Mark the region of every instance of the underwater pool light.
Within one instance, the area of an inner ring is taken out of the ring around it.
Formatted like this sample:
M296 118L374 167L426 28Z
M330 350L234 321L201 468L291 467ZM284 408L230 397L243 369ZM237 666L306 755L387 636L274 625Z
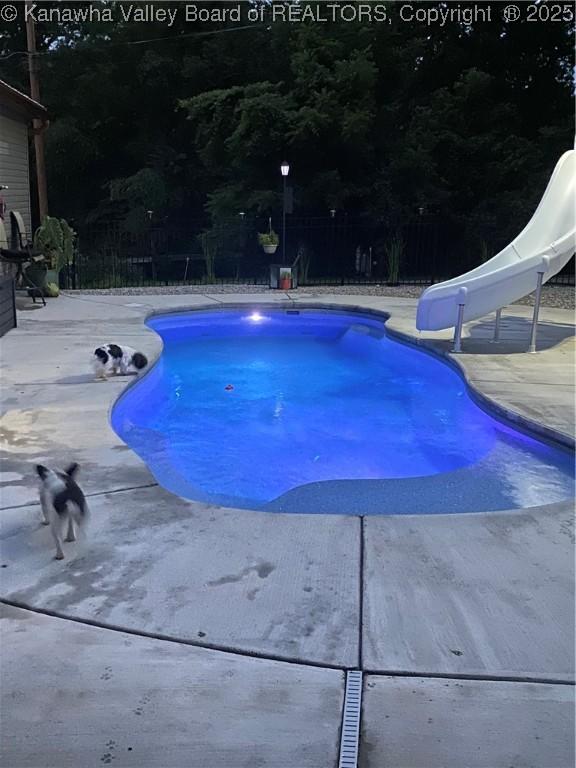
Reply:
M252 322L256 323L261 322L266 319L266 318L257 311L254 311L246 318Z

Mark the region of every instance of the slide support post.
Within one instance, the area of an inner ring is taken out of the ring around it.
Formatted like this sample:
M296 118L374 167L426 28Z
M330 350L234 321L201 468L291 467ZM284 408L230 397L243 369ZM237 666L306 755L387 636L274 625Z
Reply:
M455 328L454 341L452 352L457 353L461 353L461 339L463 323L464 308L466 304L467 292L466 286L459 289L457 298L458 306L458 310L457 323Z
M461 353L461 338L463 322L463 314L465 305L459 303L457 324L455 329L454 340L454 345L452 351L455 353Z
M540 270L537 274L538 276L534 307L531 330L530 343L528 351L530 353L536 353L536 343L539 313L541 298L541 294L544 272Z
M492 341L494 343L499 343L500 339L500 325L502 309L498 309L496 312L495 322L494 329L494 333Z

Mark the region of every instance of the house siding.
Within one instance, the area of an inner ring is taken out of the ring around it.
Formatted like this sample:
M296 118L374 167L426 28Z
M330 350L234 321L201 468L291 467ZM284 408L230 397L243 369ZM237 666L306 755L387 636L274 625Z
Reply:
M30 185L29 172L28 129L26 122L14 118L0 112L0 184L6 185L10 188L0 192L5 201L8 211L13 210L19 211L22 215L25 223L27 236L31 237Z

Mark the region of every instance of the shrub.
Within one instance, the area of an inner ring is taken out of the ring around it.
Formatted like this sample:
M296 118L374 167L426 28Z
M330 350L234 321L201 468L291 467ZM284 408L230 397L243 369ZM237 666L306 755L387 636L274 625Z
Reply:
M405 241L400 231L397 231L386 244L384 248L388 273L387 281L395 285L398 281L400 265L405 247Z

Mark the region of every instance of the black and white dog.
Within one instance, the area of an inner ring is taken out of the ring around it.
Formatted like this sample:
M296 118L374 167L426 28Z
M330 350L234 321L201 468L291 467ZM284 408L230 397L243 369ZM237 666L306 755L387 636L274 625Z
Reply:
M87 522L88 516L88 509L84 495L74 478L78 469L78 464L73 463L63 472L51 470L41 465L36 465L36 471L40 479L40 499L43 516L43 524L51 526L51 531L56 544L56 554L55 558L59 560L64 558L62 547L62 530L65 523L67 523L67 533L65 541L71 542L76 540L74 525L78 528Z
M107 380L108 375L122 375L135 374L146 367L148 363L146 356L130 347L113 344L108 344L97 348L94 352L92 359L92 363L97 379Z

